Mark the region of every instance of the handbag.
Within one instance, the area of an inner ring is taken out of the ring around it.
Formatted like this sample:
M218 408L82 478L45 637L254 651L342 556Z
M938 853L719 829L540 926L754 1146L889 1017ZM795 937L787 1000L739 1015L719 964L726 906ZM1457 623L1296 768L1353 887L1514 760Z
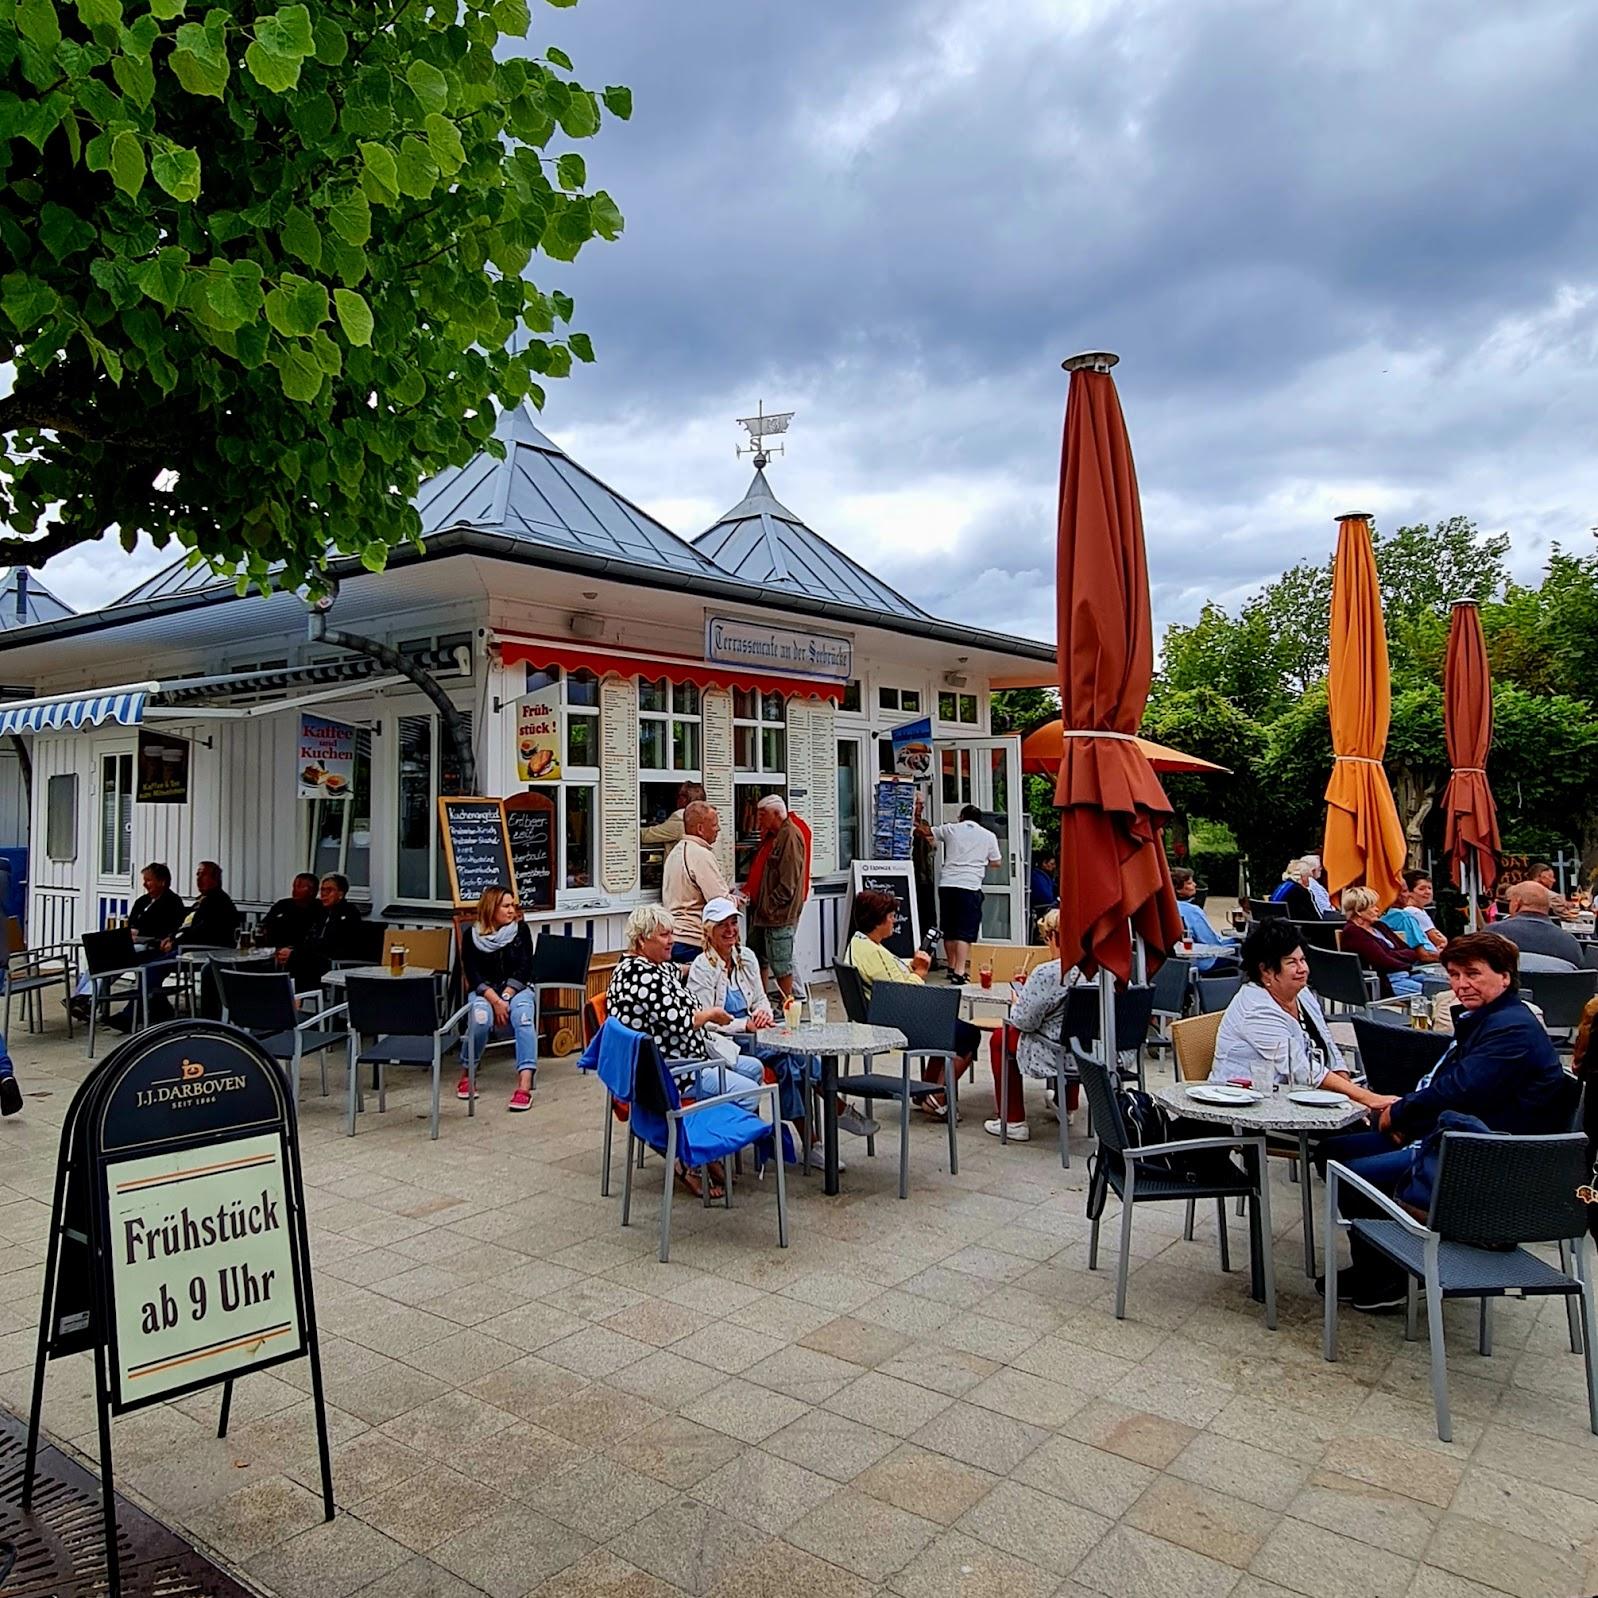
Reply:
M1458 1111L1446 1110L1440 1113L1432 1131L1412 1146L1410 1167L1393 1192L1395 1201L1424 1222L1429 1218L1444 1134L1448 1132L1490 1133L1491 1129L1480 1118Z

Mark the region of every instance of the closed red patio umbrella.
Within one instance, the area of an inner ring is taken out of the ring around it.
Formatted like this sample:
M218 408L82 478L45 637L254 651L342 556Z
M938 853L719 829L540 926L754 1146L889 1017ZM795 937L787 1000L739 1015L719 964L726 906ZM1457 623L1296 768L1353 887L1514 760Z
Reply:
M1489 662L1478 608L1473 600L1457 600L1453 606L1445 666L1444 709L1447 747L1452 770L1444 796L1445 848L1455 882L1467 895L1470 926L1477 925L1477 896L1491 891L1496 879L1500 839L1495 803L1485 770L1493 733L1493 710Z
M1153 670L1152 626L1144 535L1134 464L1111 368L1116 356L1088 353L1063 363L1071 374L1064 429L1058 517L1057 594L1062 747L1054 801L1060 812L1060 945L1065 958L1131 981L1134 929L1156 962L1183 935L1161 835L1172 808L1136 736L1147 701Z

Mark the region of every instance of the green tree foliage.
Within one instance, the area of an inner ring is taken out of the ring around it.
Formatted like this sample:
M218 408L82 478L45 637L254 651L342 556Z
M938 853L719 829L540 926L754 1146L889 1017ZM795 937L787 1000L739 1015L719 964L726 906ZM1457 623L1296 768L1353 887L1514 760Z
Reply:
M247 581L314 582L332 554L358 555L373 570L420 526L410 500L421 478L469 458L491 440L496 406L513 406L594 353L587 335L571 330L572 299L523 277L535 255L568 263L589 240L620 235L621 212L570 147L632 109L628 90L583 88L562 50L512 56L502 45L529 33L528 0L265 0L0 0L0 359L15 366L13 392L0 399L0 524L0 562L34 564L118 526L126 548L141 531Z
M994 734L1017 733L1024 735L1035 727L1059 715L1059 695L1054 688L1023 688L994 691L990 697L990 724ZM1053 805L1054 778L1045 775L1023 774L1022 781L1026 812L1036 835L1053 847L1058 837L1058 817Z
M1598 578L1598 556L1576 557L1555 548L1540 586L1518 585L1505 579L1506 536L1481 537L1467 517L1404 528L1374 541L1388 633L1394 695L1385 764L1412 850L1441 843L1440 801L1449 774L1441 699L1452 600L1467 596L1480 602L1494 675L1495 739L1489 767L1507 848L1540 851L1571 841L1598 852ZM1172 628L1145 726L1147 735L1231 765L1239 775L1190 787L1191 779L1169 779L1166 788L1185 813L1228 825L1255 866L1255 885L1271 885L1284 860L1315 844L1325 829L1323 794L1333 764L1325 688L1331 570L1301 563L1264 588L1234 616L1209 605L1191 628ZM1193 696L1208 685L1232 714L1233 759L1217 752L1216 730L1230 724ZM1260 616L1267 617L1273 648L1262 642Z

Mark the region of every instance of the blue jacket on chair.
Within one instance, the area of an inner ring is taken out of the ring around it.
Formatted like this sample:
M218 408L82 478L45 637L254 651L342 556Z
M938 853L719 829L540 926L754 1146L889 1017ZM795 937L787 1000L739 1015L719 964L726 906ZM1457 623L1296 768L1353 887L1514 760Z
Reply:
M1391 1106L1390 1127L1407 1142L1427 1135L1445 1110L1478 1117L1492 1132L1521 1135L1562 1132L1570 1090L1555 1047L1537 1018L1512 990L1477 1010L1456 1011L1455 1040L1423 1084Z

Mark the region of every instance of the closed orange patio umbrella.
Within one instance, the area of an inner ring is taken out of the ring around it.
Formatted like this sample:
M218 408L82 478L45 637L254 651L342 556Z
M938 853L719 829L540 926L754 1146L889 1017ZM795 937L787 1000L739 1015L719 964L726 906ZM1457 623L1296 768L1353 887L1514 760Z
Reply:
M1038 726L1024 736L1021 743L1021 763L1023 772L1029 774L1057 774L1060 765L1064 743L1062 721L1056 719ZM1156 773L1229 775L1231 769L1139 736L1135 742Z
M1160 832L1172 814L1169 802L1136 738L1153 676L1152 626L1144 535L1134 464L1111 368L1115 355L1073 356L1064 430L1058 518L1057 597L1062 743L1054 801L1060 812L1060 947L1067 960L1132 980L1134 928L1156 964L1183 934ZM1107 986L1101 1035L1113 1062L1113 1003Z
M1382 761L1389 729L1391 698L1387 644L1368 514L1341 515L1333 581L1328 694L1335 764L1324 796L1328 805L1323 856L1328 889L1334 900L1343 888L1361 882L1375 892L1384 910L1400 896L1407 846Z
M1453 605L1445 668L1444 709L1447 748L1452 769L1443 802L1445 821L1445 854L1450 860L1454 882L1466 892L1471 928L1477 926L1477 896L1491 891L1496 878L1500 838L1495 804L1485 768L1492 741L1493 711L1489 665L1479 611L1474 601L1458 600Z

